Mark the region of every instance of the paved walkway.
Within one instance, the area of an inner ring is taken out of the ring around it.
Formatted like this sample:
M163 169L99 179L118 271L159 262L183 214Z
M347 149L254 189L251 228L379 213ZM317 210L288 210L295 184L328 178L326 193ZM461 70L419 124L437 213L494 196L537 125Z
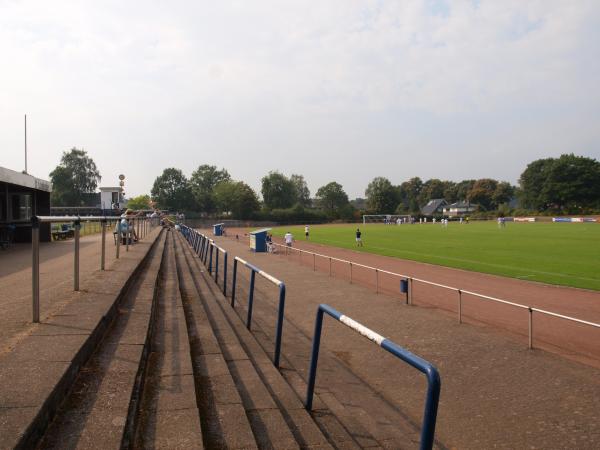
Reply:
M32 330L32 317L31 244L17 244L5 251L0 251L0 333L0 356L7 351ZM40 243L40 320L42 321L61 308L77 294L73 290L73 254L74 240ZM85 293L86 281L100 270L101 234L82 237L80 241L80 287ZM111 232L106 235L106 270L110 271L115 260L115 247ZM121 258L129 258L125 248L121 246L120 253ZM133 256L136 252L134 245L129 248Z

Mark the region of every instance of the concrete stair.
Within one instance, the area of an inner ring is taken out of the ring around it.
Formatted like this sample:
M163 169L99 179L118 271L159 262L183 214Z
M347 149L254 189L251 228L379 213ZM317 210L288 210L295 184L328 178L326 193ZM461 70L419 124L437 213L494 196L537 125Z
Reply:
M180 239L181 251L177 252L181 259L180 281L185 292L184 297L188 297L191 313L187 319L193 319L193 329L197 336L198 354L193 353L194 365L200 370L208 362L209 371L213 365L219 380L206 380L206 384L218 392L223 391L220 396L214 395L216 404L223 403L236 408L236 417L240 417L239 411L243 412L245 420L236 423L246 433L250 432L257 448L287 448L332 448L326 437L318 428L297 397L259 346L252 335L228 308L225 298L183 239ZM249 448L250 439L245 439L239 447L237 442L229 444L228 448ZM255 355L251 350L259 350ZM222 433L226 437L230 433Z

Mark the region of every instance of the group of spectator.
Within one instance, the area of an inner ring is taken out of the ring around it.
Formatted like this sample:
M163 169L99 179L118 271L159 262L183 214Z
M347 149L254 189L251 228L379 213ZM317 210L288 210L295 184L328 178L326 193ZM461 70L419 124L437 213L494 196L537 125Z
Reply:
M137 234L135 225L132 219L135 219L145 217L155 221L155 224L168 228L175 227L185 219L184 213L176 213L174 222L165 212L155 209L151 212L137 211L133 211L132 209L128 209L120 216L121 219L117 226L116 231L120 230L121 234L127 236L131 236L133 242L137 242L139 238Z

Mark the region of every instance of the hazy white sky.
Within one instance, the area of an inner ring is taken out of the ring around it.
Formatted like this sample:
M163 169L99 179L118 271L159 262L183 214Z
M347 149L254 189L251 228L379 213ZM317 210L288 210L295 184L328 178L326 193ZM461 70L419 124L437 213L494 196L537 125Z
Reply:
M271 170L305 175L312 193L331 180L342 184L351 198L362 195L371 178L384 175L397 184L413 176L456 180L489 177L515 182L530 160L571 152L600 159L600 2L596 0L326 1L80 1L76 2L0 0L0 166L23 170L23 114L28 114L29 172L44 179L58 163L62 152L74 146L86 149L99 166L105 186L116 185L118 173L125 173L127 196L148 193L156 176L166 167L180 167L188 177L199 164L216 164L260 191L260 178Z

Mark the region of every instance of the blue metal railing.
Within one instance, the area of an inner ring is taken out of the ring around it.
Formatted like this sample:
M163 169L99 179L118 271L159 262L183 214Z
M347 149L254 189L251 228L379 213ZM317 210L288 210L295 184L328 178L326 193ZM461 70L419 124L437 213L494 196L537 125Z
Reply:
M246 324L247 329L251 330L252 315L253 311L255 278L257 273L275 285L279 287L279 301L276 328L275 346L273 360L274 366L279 367L283 329L286 288L284 283L250 263L238 257L235 257L233 263L232 287L231 296L231 306L235 308L235 303L237 279L238 262L244 265L250 269L250 282L248 300L248 310ZM215 244L213 240L195 230L191 229L184 225L180 225L182 234L208 269L209 275L213 275L213 266L215 281L218 286L219 262L219 252L223 253L223 293L226 297L228 257L227 251ZM213 250L215 256L213 265Z
M215 282L218 287L219 263L219 253L223 253L222 273L223 277L223 288L222 286L223 295L227 296L227 282L228 260L228 252L214 243L215 242L204 235L193 229L181 224L180 226L181 232L195 252L206 266L207 262L209 275L214 275ZM215 255L214 273L213 271L213 249Z
M279 301L276 328L275 347L273 361L275 367L279 367L281 348L285 301L286 288L284 283L250 263L236 256L234 259L232 281L231 306L235 308L235 299L237 279L238 262L242 264L251 270L250 277L250 281L248 297L248 308L246 324L247 329L250 330L251 326L253 307L255 279L257 273L275 285L279 287Z
M343 314L326 304L322 304L318 306L312 348L305 408L311 411L313 398L323 319L325 313L357 332L426 375L428 384L421 434L420 450L430 450L433 446L441 383L440 377L437 370L432 364L408 351Z

